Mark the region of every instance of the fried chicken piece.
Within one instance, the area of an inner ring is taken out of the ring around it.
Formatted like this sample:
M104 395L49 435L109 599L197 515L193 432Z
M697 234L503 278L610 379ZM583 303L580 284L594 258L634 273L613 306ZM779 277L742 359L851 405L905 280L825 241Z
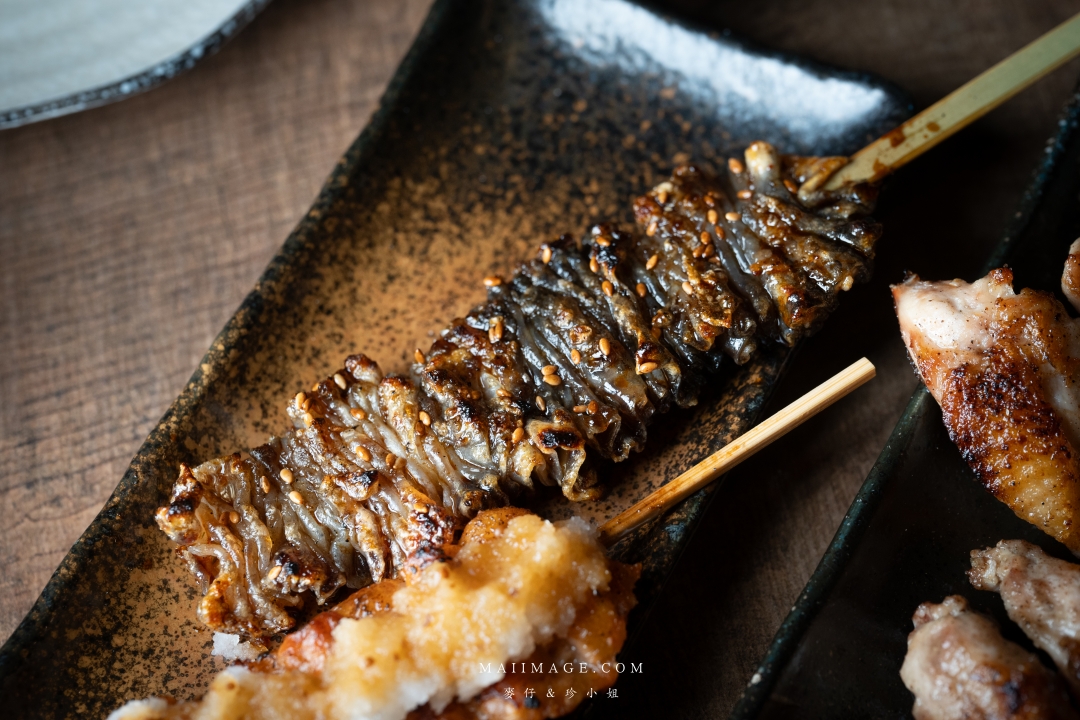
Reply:
M589 687L602 690L617 679L615 657L625 639L626 618L634 603L632 588L640 568L608 560L596 540L594 529L577 519L554 525L524 511L507 508L482 512L464 529L461 545L444 546L442 556L400 579L387 579L363 589L285 639L275 653L245 667L235 666L218 675L201 701L174 704L158 699L132 702L110 715L111 720L254 720L280 718L333 720L371 716L387 720L539 720L567 713L583 700ZM553 691L525 695L526 686Z
M1080 566L1049 556L1037 546L1022 540L1002 540L995 547L972 551L969 578L975 588L999 593L1010 618L1019 625L1035 645L1049 654L1069 684L1074 696L1080 699Z
M1027 289L1014 294L1010 269L1000 269L971 284L962 281L924 282L913 276L893 289L900 329L910 355L924 383L941 406L948 432L984 486L1018 515L1067 545L1075 553L1080 553L1080 471L1076 450L1080 441L1080 322L1070 319L1061 303L1048 293Z
M965 599L959 596L949 596L940 604L922 603L913 616L915 628L908 638L908 650L900 673L905 686L916 696L912 714L916 720L995 720L1018 719L1062 720L1080 717L1070 704L1064 685L1054 673L1041 664L1035 655L1004 639L992 620L970 610Z

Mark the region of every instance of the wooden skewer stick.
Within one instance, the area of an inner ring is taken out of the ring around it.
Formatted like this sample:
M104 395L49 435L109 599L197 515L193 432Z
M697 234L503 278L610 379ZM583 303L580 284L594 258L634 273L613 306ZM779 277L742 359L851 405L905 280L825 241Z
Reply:
M825 189L834 190L848 183L875 182L936 145L1070 60L1080 54L1080 13L984 72L944 98L853 155L849 163L834 174L825 185Z
M771 443L873 378L877 372L874 366L867 358L862 358L715 453L711 455L600 527L599 534L601 543L609 547L634 529L664 512Z

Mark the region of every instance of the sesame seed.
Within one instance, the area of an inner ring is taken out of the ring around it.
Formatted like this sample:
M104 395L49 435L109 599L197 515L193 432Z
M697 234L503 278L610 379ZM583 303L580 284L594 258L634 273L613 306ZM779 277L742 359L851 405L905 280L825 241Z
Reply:
M725 229L721 226L716 226L714 230L718 239L722 240L726 237L726 233Z
M417 363L425 363L425 357L422 351L418 347L414 352L414 358Z
M660 190L657 194L656 198L658 202L662 205L666 204L668 200L669 196L667 190Z
M590 257L590 269L593 273L597 273L599 270L599 266L595 257Z
M488 276L483 279L484 286L491 287L501 285L503 281L501 277L497 276Z
M739 199L748 200L752 198L753 194L751 190L745 189L737 192L737 196Z
M521 428L516 428L513 432L511 439L512 443L518 443L524 438L525 434L524 430Z
M366 462L371 462L372 456L370 452L364 447L358 444L354 449L355 454L359 457Z
M648 259L645 266L647 270L651 270L655 267L658 262L658 255L653 253Z
M282 566L277 565L270 569L267 575L267 578L272 581L278 577L282 571Z
M601 351L605 356L609 355L611 350L611 346L610 341L606 338L601 338L599 341L599 347Z
M589 402L587 408L590 413L595 414L598 410L598 404L595 400Z
M728 221L733 222L741 220L741 215L736 212L725 212L725 217Z
M535 396L535 403L538 408L541 412L546 412L546 404L542 396Z
M710 209L707 214L707 218L708 222L715 225L718 222L719 218L718 214L716 210Z
M637 294L641 297L646 297L647 289L644 283L638 283L636 286L636 290Z
M307 401L307 395L303 392L299 392L295 397L295 404L298 409L303 410L304 406Z
M602 284L602 289L605 295L609 297L613 296L613 284L609 281L604 281Z
M703 252L703 256L708 258L715 254L715 247L711 244L704 246Z
M646 235L650 237L654 236L656 232L658 223L655 219L646 227Z
M500 341L503 335L504 326L502 316L497 316L489 320L489 340L494 343Z
M542 375L546 376L556 373L558 369L557 366L548 364L541 369Z
M658 365L656 362L646 362L638 366L637 373L640 374L646 374L651 372L657 369Z
M571 350L571 361L576 365L580 363L582 357L580 352L576 349Z
M555 386L561 385L562 382L560 376L552 374L550 375L545 375L543 378L544 382L550 385Z
M288 468L284 468L278 473L282 481L287 484L291 484L294 480L294 475L292 471Z
M431 426L431 418L429 414L425 411L420 411L418 415L420 422L425 426Z
M311 392L317 392L319 389L319 383L315 383L311 388Z
M682 288L685 293L689 295L693 294L693 289L691 285L688 281L683 281Z
M229 516L230 522L234 524L238 523L240 519L240 515L234 511L230 511Z
M496 391L496 395L501 398L511 398L512 394L504 388L498 388Z
M363 409L359 408L350 408L350 414L358 419L363 420L367 418L367 413Z
M418 513L427 513L428 507L422 503L415 503L413 506L414 511Z
M793 194L796 194L798 191L798 187L792 180L788 179L784 179L783 183L786 189Z
M708 245L712 242L712 238L708 232L702 232L700 235L700 239L701 243Z
M844 291L850 290L853 285L854 280L851 275L846 275L841 283L840 287Z
M309 412L305 412L303 416L303 421L306 427L310 427L314 421L314 416Z
M610 239L603 235L598 235L595 239L598 245L602 247L609 247L612 243Z
M270 485L268 479L264 476L260 476L260 485L264 493L268 493L270 490Z
M291 501L299 505L303 505L304 501L303 496L296 490L289 492L288 496Z
M344 376L340 373L335 373L333 377L335 384L337 384L339 388L343 390L347 388L347 382Z
M694 258L699 258L703 255L703 251L705 246L699 245L692 250L692 254Z
M546 264L549 263L552 257L552 251L549 245L543 245L541 251L541 256L542 262Z
M393 453L388 453L384 460L387 467L392 468L394 467L396 458Z
M745 170L744 166L742 162L736 158L730 158L728 161L728 166L731 171L736 174L740 174Z
M572 408L575 413L585 413L588 409L587 405L577 405Z

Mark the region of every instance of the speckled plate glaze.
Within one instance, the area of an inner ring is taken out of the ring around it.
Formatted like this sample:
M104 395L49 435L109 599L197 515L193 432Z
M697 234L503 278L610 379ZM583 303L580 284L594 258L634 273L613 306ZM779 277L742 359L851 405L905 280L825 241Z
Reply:
M210 655L211 635L194 620L195 587L152 520L182 462L194 463L261 442L283 426L283 408L294 392L337 368L345 355L363 350L389 370L403 370L414 347L427 347L435 331L483 299L482 276L508 272L544 239L562 232L580 233L600 218L631 221L630 201L688 158L710 168L753 139L766 138L790 153L849 153L905 118L910 108L899 92L867 76L838 72L749 47L728 37L684 27L622 0L438 0L370 124L338 163L319 197L208 353L191 381L140 450L112 497L57 571L33 609L0 652L0 704L6 717L101 716L127 699L151 695L197 696L221 663ZM716 378L695 410L674 413L653 428L649 449L624 464L603 469L616 487L603 501L575 506L544 495L536 503L547 516L605 519L745 430L755 421L788 356L778 349ZM705 492L619 545L618 556L646 564L638 595L647 608L704 508Z
M1008 618L998 594L974 590L966 579L970 551L1016 537L1035 543L1054 556L1076 561L1065 547L1024 521L983 489L947 435L938 405L924 387L920 386L847 514L833 542L779 632L731 717L735 720L795 718L909 718L914 698L899 678L914 609L923 601L939 602L950 593L964 595L975 610L994 616L1007 638L1035 652L1034 646ZM1061 300L1060 277L1070 243L1080 235L1080 93L1073 98L1062 117L1057 134L1048 143L1046 157L1025 196L1014 225L986 264L985 271L1008 264L1014 271L1016 289L1028 287L1055 292Z

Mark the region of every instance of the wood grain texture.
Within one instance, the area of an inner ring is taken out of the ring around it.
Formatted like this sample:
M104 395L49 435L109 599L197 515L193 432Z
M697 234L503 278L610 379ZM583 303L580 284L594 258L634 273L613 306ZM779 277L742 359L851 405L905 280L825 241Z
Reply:
M334 162L366 122L427 11L429 0L276 0L245 32L194 71L145 95L94 111L0 133L0 331L6 358L0 369L0 535L0 638L7 637L117 482L133 453L195 369L201 356L313 198ZM1075 61L898 173L883 197L879 217L887 225L873 282L854 290L823 332L805 345L767 413L775 411L864 354L878 366L879 378L734 471L681 562L631 657L646 671L619 684L620 698L600 704L610 716L715 717L728 713L783 618L814 568L915 386L893 318L887 286L909 268L927 277L974 277L1014 211L1080 68ZM777 0L769 4L679 0L676 12L714 27L728 27L756 41L833 64L876 72L910 91L922 108L1073 14L1069 0L965 0L945 5L928 0Z

